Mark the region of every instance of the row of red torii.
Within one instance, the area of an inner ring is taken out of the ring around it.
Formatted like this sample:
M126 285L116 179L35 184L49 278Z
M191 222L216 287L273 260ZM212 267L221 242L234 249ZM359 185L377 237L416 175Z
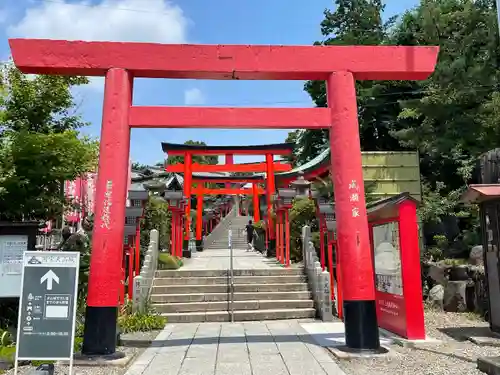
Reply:
M182 256L182 245L177 234L180 230L184 235L184 241L189 240L191 224L189 221L191 209L191 196L196 195L197 199L196 232L195 237L199 249L202 240L203 230L203 196L208 195L237 195L252 196L254 219L255 223L260 221L260 211L259 196L265 194L267 203L266 226L266 239L275 241L275 233L272 220L273 198L276 184L275 177L275 172L286 172L292 169L290 164L274 161L275 155L292 155L294 144L279 144L255 146L199 146L162 143L162 150L170 156L183 156L185 162L166 166L165 171L175 173L183 173L184 177L183 192L186 202L183 208L184 212L184 228L178 228L179 220L174 220L172 249L174 255ZM192 163L193 155L224 155L226 163L217 165L201 165ZM262 163L234 164L234 155L265 155L266 162ZM203 176L199 173L194 177L192 172L240 172L240 176ZM280 261L289 266L290 261L290 245L285 246L286 256L279 246L278 253L284 255L279 257ZM207 183L215 184L224 183L226 187L215 189L205 187ZM240 184L252 183L252 188L231 187L231 184ZM178 197L172 206L178 206ZM174 211L174 215L179 212L179 206ZM259 185L265 184L265 190ZM283 244L290 243L286 239ZM287 228L286 224L283 228Z
M105 84L94 226L83 347L84 354L110 354L116 351L118 300L121 287L125 209L126 205L131 128L308 129L328 129L329 133L337 222L337 240L343 267L343 303L346 344L351 351L379 351L380 345L376 308L373 264L365 203L355 85L355 80L424 80L435 70L439 47L379 46L263 46L241 45L167 45L147 43L88 42L57 40L11 39L9 42L14 62L23 73L36 74L105 76ZM326 80L327 108L241 108L133 106L132 101L134 78L155 78L237 80ZM358 200L352 201L353 185L357 187Z

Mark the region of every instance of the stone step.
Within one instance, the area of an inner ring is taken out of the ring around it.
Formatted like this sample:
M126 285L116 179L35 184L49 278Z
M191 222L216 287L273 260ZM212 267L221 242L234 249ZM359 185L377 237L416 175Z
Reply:
M286 309L264 310L239 310L234 311L234 321L253 321L270 320L293 319L311 318L315 317L316 313L314 308L302 308L300 309ZM168 323L208 322L215 322L230 321L231 316L228 311L209 311L205 312L194 312L168 313L161 314L167 318Z
M233 272L234 276L287 276L304 275L304 270L300 267L294 268L296 267L286 268L277 267L275 268L267 268L245 269L235 269ZM229 270L202 270L204 269L196 270L160 270L156 272L156 278L168 278L191 277L221 277L229 275Z
M234 310L277 310L303 308L313 308L313 300L251 300L249 301L235 301L233 305ZM175 303L153 304L154 308L159 314L168 313L193 312L216 311L220 311L229 310L231 307L229 301L214 301L210 302L201 302Z
M211 244L207 246L204 246L203 250L219 250L223 249L228 251L229 253L229 248L226 240L225 242ZM237 249L246 250L248 246L249 245L245 242L241 242L243 243L233 243L232 246L233 249Z
M154 286L177 285L206 285L223 284L227 285L229 281L229 276L224 276L220 277L190 277L168 278L158 278L154 280ZM234 276L234 284L248 284L293 283L297 283L306 282L306 278L305 275L291 275L293 276L284 275L282 276Z
M220 293L229 292L229 288L228 285L171 285L167 286L153 286L152 290L152 294L167 294L210 293ZM293 291L307 291L309 286L305 283L288 283L286 284L239 284L235 285L235 292L260 292Z
M221 293L203 293L181 294L155 294L151 295L151 303L175 303L198 302L228 301L230 297L230 293L226 292ZM280 291L278 292L238 292L233 295L234 301L263 300L305 300L313 298L311 292L307 291L300 291L284 292Z

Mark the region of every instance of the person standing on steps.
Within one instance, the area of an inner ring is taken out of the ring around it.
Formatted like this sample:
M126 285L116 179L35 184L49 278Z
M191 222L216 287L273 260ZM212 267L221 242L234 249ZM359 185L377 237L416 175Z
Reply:
M255 230L253 226L252 220L249 220L249 221L245 228L247 240L247 251L249 251L253 250L253 244L252 244Z

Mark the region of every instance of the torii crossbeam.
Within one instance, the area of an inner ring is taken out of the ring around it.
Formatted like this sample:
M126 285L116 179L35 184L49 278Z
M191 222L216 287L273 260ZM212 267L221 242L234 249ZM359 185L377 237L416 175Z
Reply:
M134 127L153 127L287 129L294 128L329 129L336 207L338 243L340 256L345 265L342 270L346 343L351 350L376 351L380 346L376 314L373 264L369 239L362 172L355 86L355 80L424 80L434 71L439 47L371 46L262 46L240 45L168 45L145 43L90 42L55 40L10 39L10 44L15 65L24 73L38 74L106 76L100 147L99 174L97 183L95 227L92 242L92 252L83 349L84 354L109 354L115 352L117 307L121 276L121 264L130 140L130 129ZM228 108L138 107L132 105L132 81L137 77L154 78L297 80L326 80L328 108Z

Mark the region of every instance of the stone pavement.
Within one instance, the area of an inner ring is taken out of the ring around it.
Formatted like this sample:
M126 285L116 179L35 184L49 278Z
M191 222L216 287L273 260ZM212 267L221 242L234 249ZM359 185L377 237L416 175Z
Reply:
M181 270L196 270L200 269L213 270L227 270L230 266L230 249L211 249L200 252L193 253L192 258L184 259L184 264ZM257 251L249 251L238 249L233 249L233 261L234 269L246 269L244 270L267 268L274 268L283 267L273 258L267 258Z
M198 323L168 324L151 345L127 370L126 375L326 375L345 375L327 351L318 345L314 339L302 328L299 321L288 320L286 321L273 321L230 323Z

